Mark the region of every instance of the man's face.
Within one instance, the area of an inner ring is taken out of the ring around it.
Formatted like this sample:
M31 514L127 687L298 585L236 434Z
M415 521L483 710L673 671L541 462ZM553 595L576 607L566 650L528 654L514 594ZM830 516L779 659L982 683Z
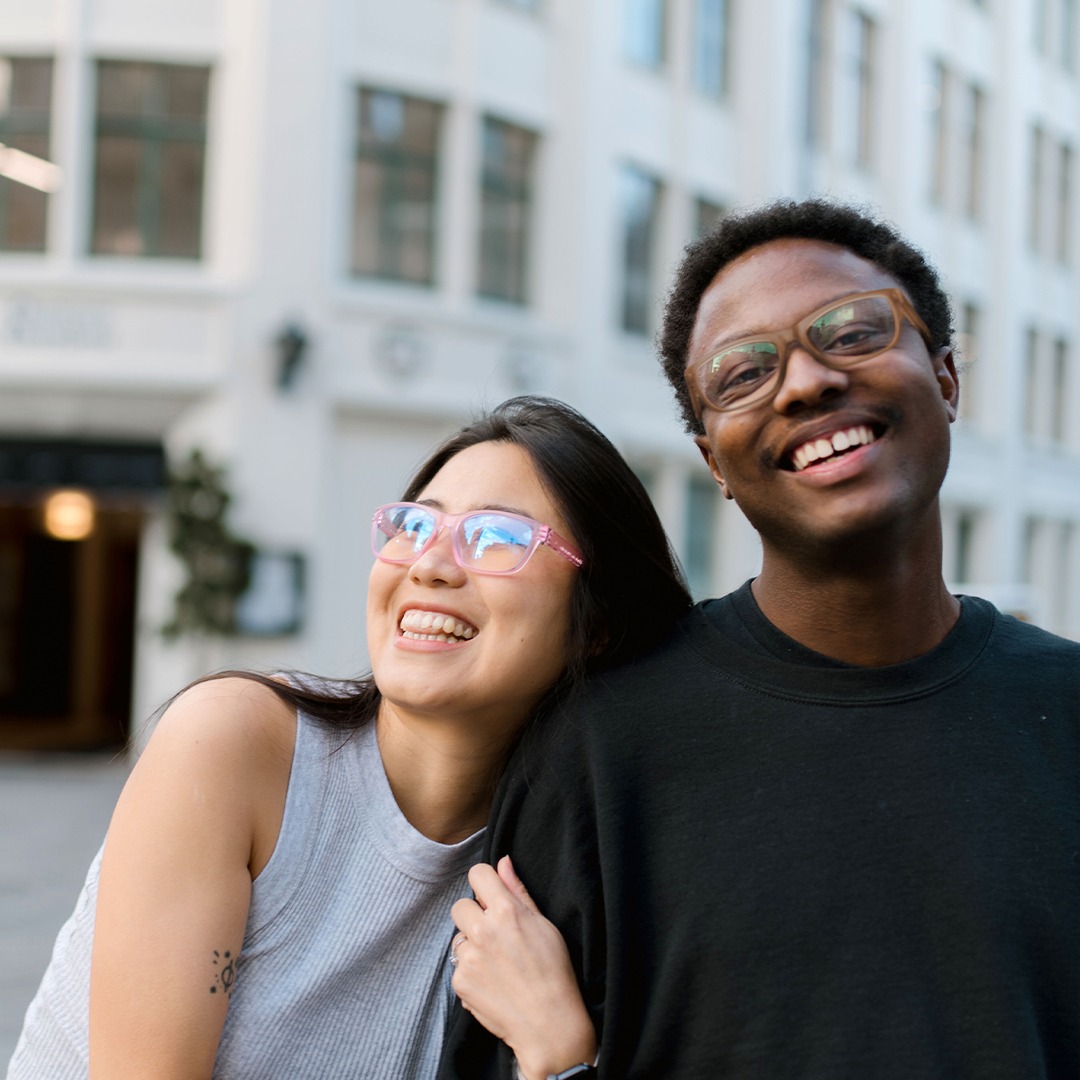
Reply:
M691 391L706 431L695 439L725 495L735 500L761 535L766 548L791 551L869 537L884 530L937 518L937 496L949 458L949 425L955 417L958 386L951 352L942 350L932 356L918 332L907 322L892 349L843 371L830 368L797 345L790 351L785 376L773 400L736 412L720 412L704 404L691 382ZM766 243L745 253L722 270L702 296L690 342L687 372L729 343L753 335L786 329L819 307L852 294L898 286L898 282L874 264L841 247L801 238Z

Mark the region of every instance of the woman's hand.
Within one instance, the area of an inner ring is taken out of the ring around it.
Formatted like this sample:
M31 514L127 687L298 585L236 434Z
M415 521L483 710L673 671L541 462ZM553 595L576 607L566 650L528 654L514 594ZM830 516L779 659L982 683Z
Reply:
M564 940L556 927L541 914L515 872L509 856L503 856L496 869L484 863L472 867L468 878L477 900L461 899L452 907L452 917L460 932L452 945L456 962L452 984L463 1005L483 1026L510 1045L525 1080L537 1080L580 1063L595 1061L597 1050L595 1030L582 999Z

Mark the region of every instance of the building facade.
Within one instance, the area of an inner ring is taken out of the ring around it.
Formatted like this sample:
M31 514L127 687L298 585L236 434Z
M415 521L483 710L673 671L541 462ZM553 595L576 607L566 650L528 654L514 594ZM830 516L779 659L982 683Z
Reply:
M610 434L645 479L698 595L720 594L756 572L758 543L737 508L719 499L660 377L652 341L666 283L684 245L730 208L772 197L826 193L876 206L933 256L951 292L961 333L962 405L944 497L946 579L1069 636L1080 637L1080 299L1076 148L1080 139L1077 0L318 0L0 0L0 745L90 745L126 736L182 683L213 666L301 667L339 676L365 670L364 603L371 507L392 498L429 447L479 409L522 391L551 394L573 402ZM191 467L193 451L224 471L229 529L255 547L253 582L240 605L240 635L162 637L187 571L169 549L176 522L163 493L164 470ZM94 528L71 540L44 518L47 499L60 491L82 496Z

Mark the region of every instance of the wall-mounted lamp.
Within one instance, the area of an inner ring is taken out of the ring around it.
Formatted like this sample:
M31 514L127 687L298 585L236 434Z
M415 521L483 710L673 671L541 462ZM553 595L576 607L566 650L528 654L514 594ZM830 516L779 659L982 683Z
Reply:
M76 541L86 539L93 530L95 522L95 505L93 499L84 492L75 490L59 490L50 495L44 505L44 529L54 539L69 541Z
M291 388L304 361L309 343L309 339L302 328L298 324L289 322L285 325L274 341L277 362L276 383L280 390L285 391Z

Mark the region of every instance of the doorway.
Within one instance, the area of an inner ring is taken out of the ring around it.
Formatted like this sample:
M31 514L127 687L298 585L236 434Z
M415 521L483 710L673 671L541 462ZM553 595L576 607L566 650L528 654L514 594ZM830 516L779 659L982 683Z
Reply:
M0 503L0 749L81 750L121 746L127 741L131 706L137 569L143 510L137 506L111 505L106 501L87 500L92 508L92 526L81 538L61 539L47 529L42 503Z

